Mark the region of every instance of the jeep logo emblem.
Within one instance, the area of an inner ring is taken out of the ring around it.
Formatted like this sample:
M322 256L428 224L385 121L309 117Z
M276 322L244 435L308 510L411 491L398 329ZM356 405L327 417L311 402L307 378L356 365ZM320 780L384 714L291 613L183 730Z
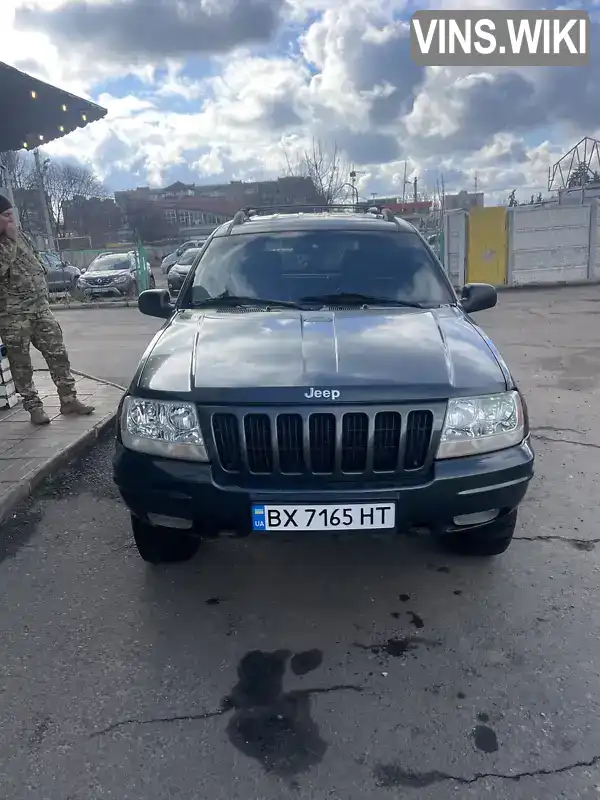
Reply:
M325 389L321 390L310 387L309 391L303 394L308 399L330 399L335 400L339 399L340 395L340 391L335 389Z

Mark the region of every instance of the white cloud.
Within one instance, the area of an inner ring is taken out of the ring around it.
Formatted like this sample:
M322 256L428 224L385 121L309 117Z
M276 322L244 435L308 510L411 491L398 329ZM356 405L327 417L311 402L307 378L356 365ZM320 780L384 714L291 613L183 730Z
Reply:
M465 69L417 68L409 58L406 19L408 3L403 0L282 0L268 7L263 0L252 0L263 29L214 30L221 38L210 57L210 40L198 41L198 54L211 61L211 77L196 76L185 53L174 53L172 44L154 38L151 47L133 45L130 58L121 32L112 52L108 17L102 24L103 47L96 46L94 59L89 57L88 42L72 36L68 48L60 34L61 25L80 26L83 0L35 0L49 24L43 31L35 29L32 17L16 16L27 28L15 24L15 12L29 5L32 0L10 0L4 18L11 35L3 37L3 59L74 92L90 97L106 79L136 76L146 85L140 95L102 95L95 99L110 110L106 119L49 146L54 156L77 157L93 165L109 183L160 183L182 170L200 180L275 175L283 168L283 142L292 150L300 150L314 135L329 143L335 139L362 173L361 191L402 192L405 158L409 176L416 175L431 192L442 175L451 189L472 188L474 181L492 197L501 197L513 187L525 195L544 189L549 166L580 137L600 130L600 112L595 99L600 56L596 56L587 70L493 70L475 73ZM251 48L267 30L274 35L277 19L282 36L295 39L293 48ZM225 2L202 0L201 9L216 27L226 21ZM175 22L195 23L190 0L181 0L182 15ZM464 0L442 0L438 8L465 8ZM503 7L523 8L522 0L504 0ZM483 0L469 0L467 7L487 9ZM109 10L121 13L121 0L115 0ZM239 0L229 0L229 10L242 8ZM194 48L194 37L186 38L186 49ZM155 0L157 7L167 7L164 0Z

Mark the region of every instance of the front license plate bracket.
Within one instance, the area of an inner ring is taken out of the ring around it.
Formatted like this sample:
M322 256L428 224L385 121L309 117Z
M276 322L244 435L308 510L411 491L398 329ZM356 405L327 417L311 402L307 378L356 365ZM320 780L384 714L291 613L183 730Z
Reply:
M261 532L278 531L290 532L372 530L392 529L396 527L396 502L375 502L359 504L355 503L343 504L308 504L304 505L280 504L252 504L252 530Z

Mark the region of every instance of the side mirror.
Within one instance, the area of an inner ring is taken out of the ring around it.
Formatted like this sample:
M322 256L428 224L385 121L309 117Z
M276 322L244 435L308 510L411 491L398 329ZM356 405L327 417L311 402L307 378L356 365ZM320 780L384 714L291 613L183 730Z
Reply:
M173 313L174 307L170 302L170 296L168 290L158 289L143 291L138 298L138 307L141 313L150 316L165 319L169 319Z
M461 295L461 306L466 313L472 313L492 308L496 306L497 302L497 292L495 287L488 284L476 283L467 284L463 287Z
M80 268L81 275L82 274L83 274L87 271L88 267L84 266Z

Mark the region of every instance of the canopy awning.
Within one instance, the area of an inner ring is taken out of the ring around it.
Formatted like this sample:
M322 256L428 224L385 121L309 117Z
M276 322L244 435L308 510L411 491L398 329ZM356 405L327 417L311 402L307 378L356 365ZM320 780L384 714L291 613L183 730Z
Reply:
M100 120L107 114L107 110L98 105L32 77L0 61L0 91L5 103L4 112L0 117L0 152L36 148L66 135L93 122Z

